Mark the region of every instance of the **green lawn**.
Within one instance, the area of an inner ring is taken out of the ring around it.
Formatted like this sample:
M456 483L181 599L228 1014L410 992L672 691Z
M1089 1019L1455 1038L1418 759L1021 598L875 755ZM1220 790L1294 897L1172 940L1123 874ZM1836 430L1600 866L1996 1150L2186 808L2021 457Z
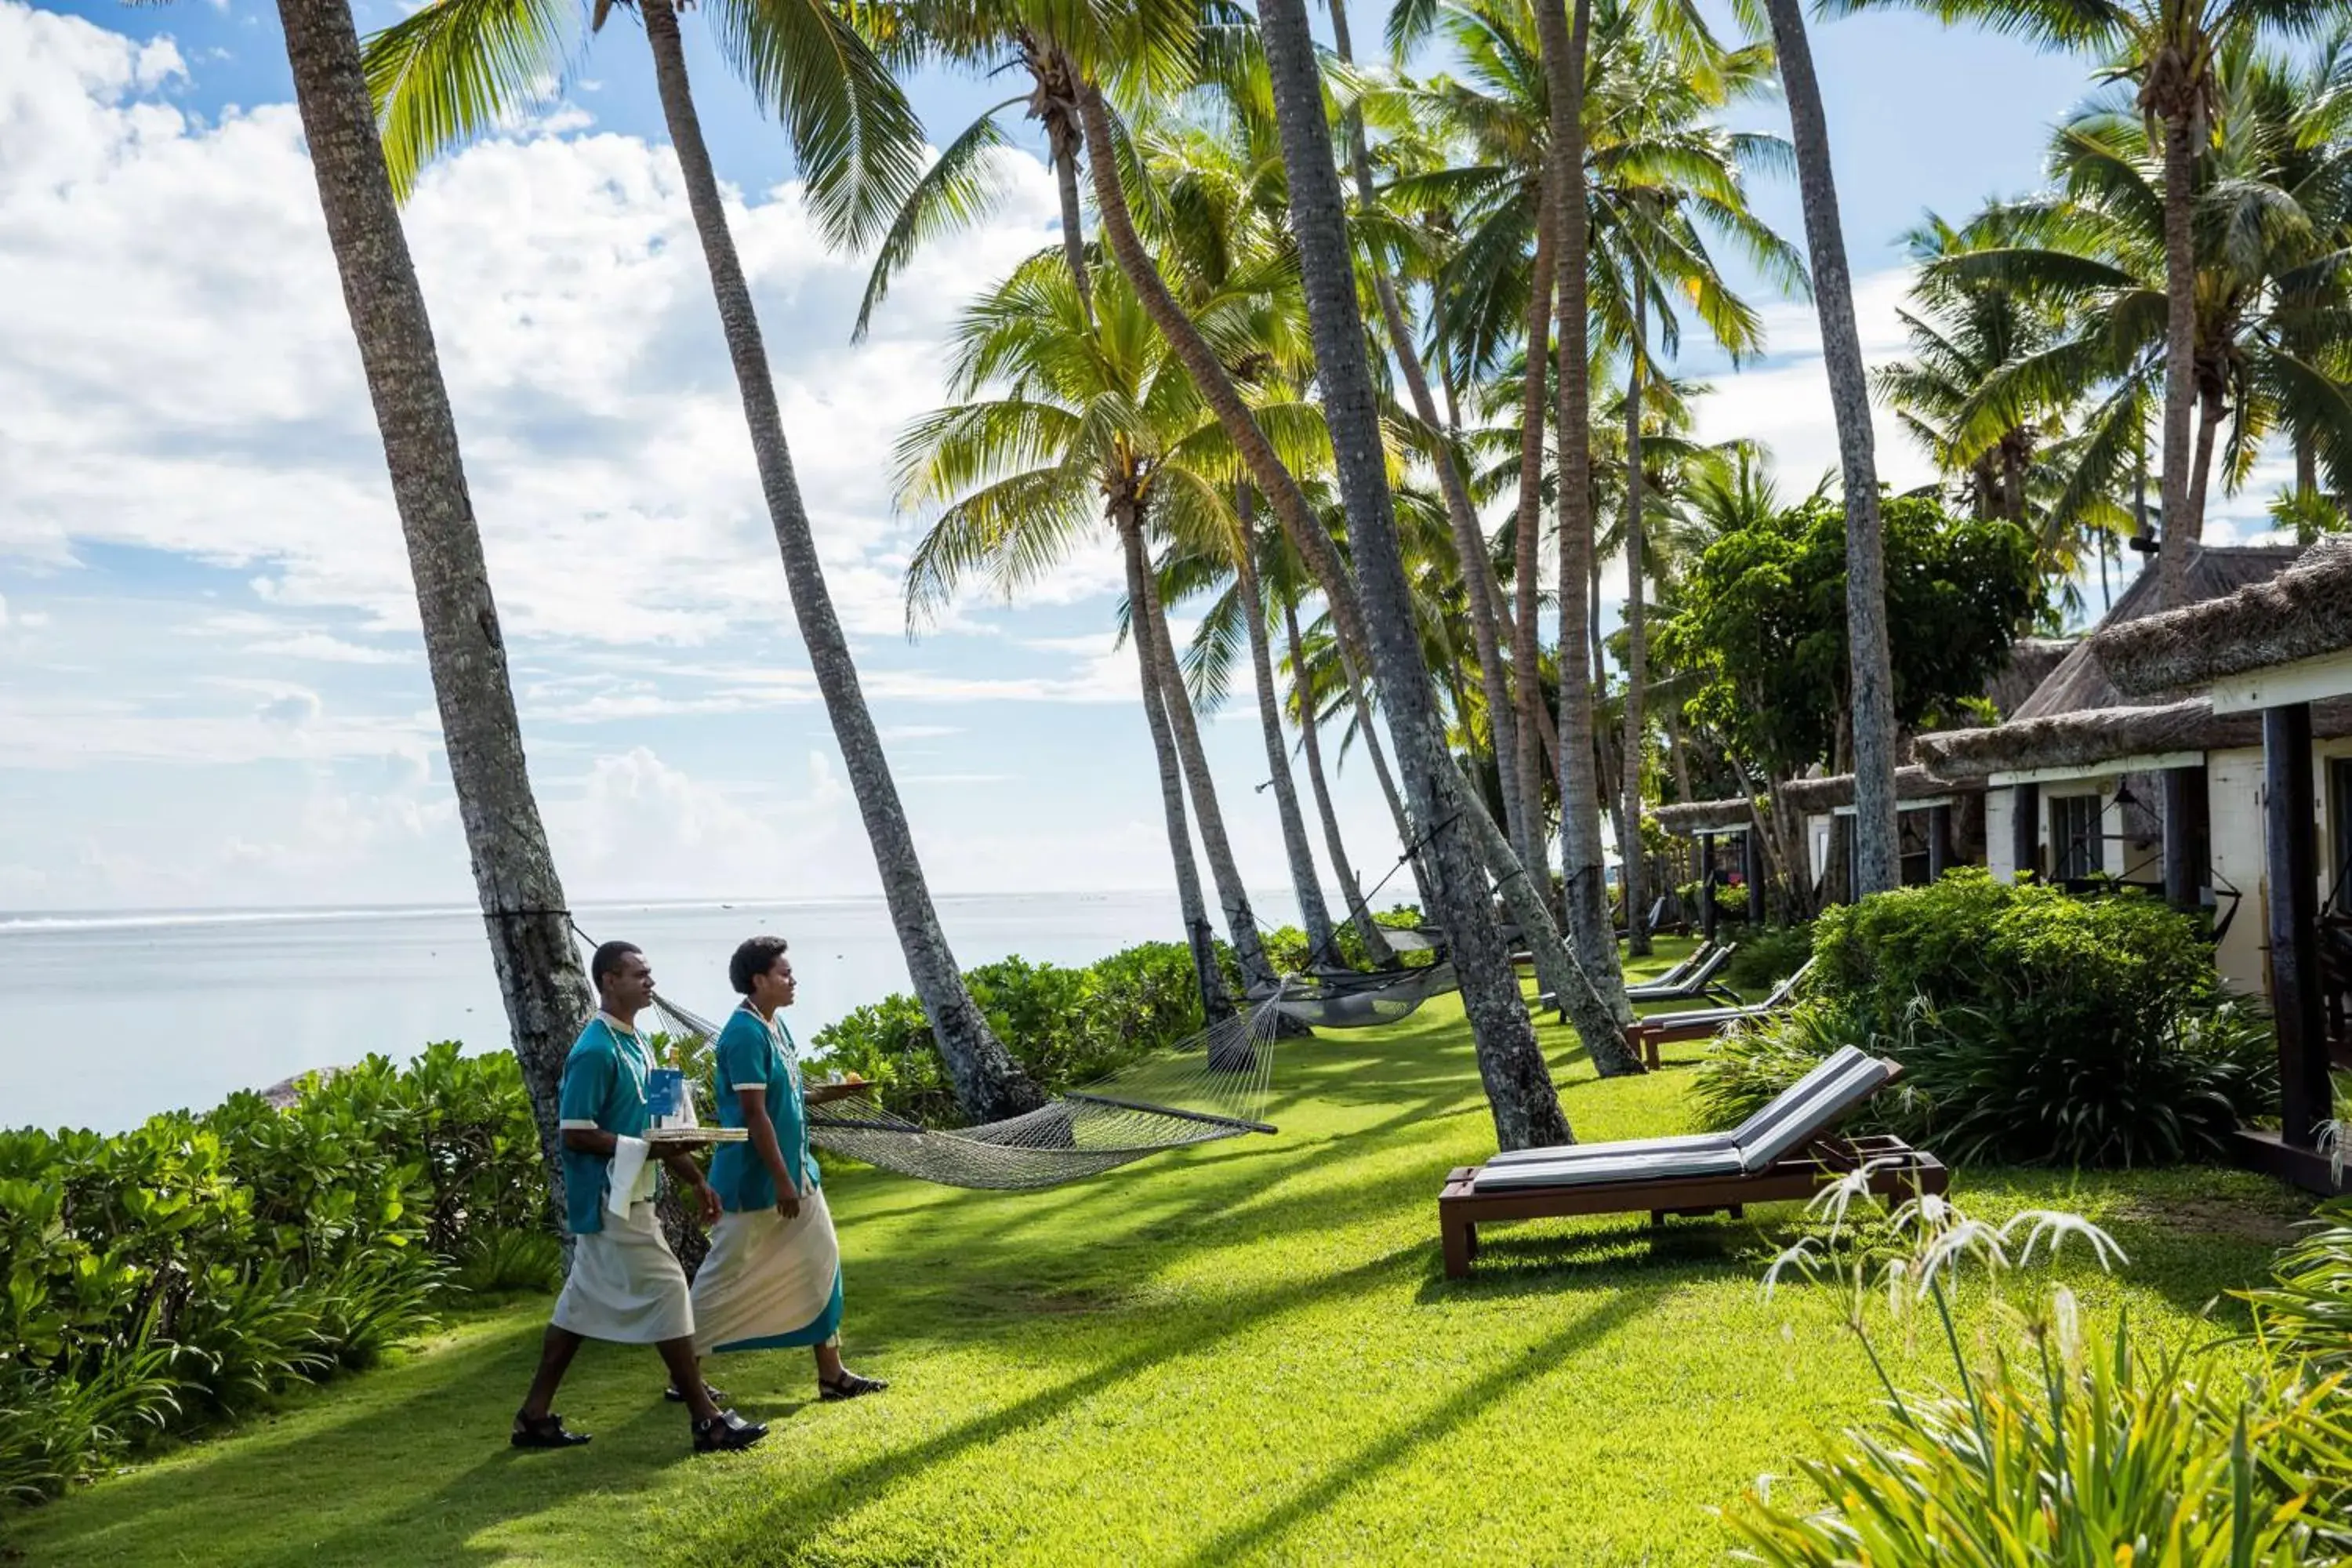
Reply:
M738 1563L1528 1562L1613 1564L1720 1562L1726 1539L1707 1511L1870 1411L1874 1385L1828 1291L1802 1288L1761 1300L1759 1274L1799 1221L1794 1210L1758 1211L1743 1223L1561 1222L1495 1233L1474 1281L1445 1281L1437 1260L1433 1197L1444 1171L1494 1146L1459 1009L1445 998L1404 1025L1286 1047L1272 1111L1282 1134L1205 1146L1055 1193L1005 1196L944 1191L857 1170L829 1187L846 1251L851 1362L895 1382L879 1399L820 1406L803 1352L728 1358L713 1364L740 1409L777 1428L751 1455L695 1459L650 1352L590 1346L559 1405L596 1443L572 1454L512 1454L504 1434L536 1352L543 1300L465 1319L394 1365L291 1401L278 1414L7 1521L0 1548L34 1563ZM1954 1195L1990 1217L2027 1205L2072 1206L2105 1223L2132 1256L2117 1279L2062 1271L2097 1310L2127 1301L2139 1332L2173 1342L2205 1340L2239 1319L2210 1300L2253 1279L2302 1209L2253 1179L2203 1171L2115 1178L1964 1171ZM1669 1071L1633 1080L1594 1081L1566 1030L1543 1023L1571 1120L1588 1140L1687 1130L1690 1046L1668 1049ZM1934 1347L1895 1335L1897 1367L1924 1373Z

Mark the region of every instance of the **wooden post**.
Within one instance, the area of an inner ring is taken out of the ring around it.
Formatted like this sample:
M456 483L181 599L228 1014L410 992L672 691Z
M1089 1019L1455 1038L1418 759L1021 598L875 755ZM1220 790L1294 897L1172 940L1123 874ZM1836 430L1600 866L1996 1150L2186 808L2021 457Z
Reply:
M1948 868L1952 808L1948 805L1937 805L1928 810L1927 834L1928 879L1931 883L1940 881Z
M1765 883L1765 863L1760 828L1752 822L1743 836L1743 872L1748 890L1748 922L1758 927L1764 925L1768 917Z
M1699 865L1697 880L1699 891L1701 927L1704 938L1710 942L1716 940L1717 932L1717 914L1714 881L1716 838L1712 833L1704 833L1696 837Z
M2195 850L2197 837L2195 784L2203 777L2200 767L2167 769L2162 777L2162 861L2165 898L2175 910L2193 910L2199 907L2201 880Z
M2041 874L2041 793L2038 784L2022 783L2011 786L2012 803L2012 847L2017 878L2032 877L2039 880Z
M2332 1089L2324 1034L2317 940L2317 858L2310 704L2296 703L2263 710L2267 901L2272 1004L2279 1053L2283 1142L2292 1148L2315 1148L2317 1129L2332 1113Z

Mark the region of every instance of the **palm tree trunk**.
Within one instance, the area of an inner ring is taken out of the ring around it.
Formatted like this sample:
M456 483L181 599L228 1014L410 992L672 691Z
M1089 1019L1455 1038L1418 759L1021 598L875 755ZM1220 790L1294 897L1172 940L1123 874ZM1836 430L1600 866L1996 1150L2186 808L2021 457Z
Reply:
M1420 644L1388 486L1380 405L1365 346L1342 195L1326 130L1322 85L1303 0L1265 0L1260 14L1296 241L1327 416L1382 692L1415 818L1433 825L1430 862L1436 918L1447 936L1500 1146L1514 1148L1564 1142L1571 1136L1489 903L1484 868L1472 836L1448 827L1471 795L1447 754Z
M2305 502L2315 499L2319 493L2315 440L2310 431L2299 429L2294 434L2292 444L2294 469L2294 487L2296 499Z
M1619 820L1620 857L1624 865L1629 956L1646 956L1653 951L1646 919L1644 863L1640 827L1642 816L1642 763L1646 724L1644 693L1647 672L1644 580L1646 557L1642 434L1643 356L1646 349L1646 301L1636 278L1634 292L1634 336L1626 412L1627 472L1625 548L1628 569L1628 597L1626 605L1627 671L1622 763L1622 792Z
M1515 522L1515 614L1513 658L1518 714L1517 766L1521 794L1529 807L1519 851L1528 869L1548 866L1542 826L1542 689L1539 677L1538 617L1540 579L1541 484L1548 409L1549 333L1555 272L1556 168L1548 165L1543 180L1531 268L1522 415L1520 484Z
M916 994L925 1009L960 1103L975 1121L994 1120L1036 1108L1044 1098L994 1036L967 990L940 926L899 799L824 579L792 463L751 297L733 245L717 181L693 104L674 0L642 0L639 8L652 49L660 100L709 269L798 626L852 784Z
M1434 920L1433 895L1424 852L1381 741L1360 670L1342 646L1337 651L1357 719L1358 731L1397 828L1401 847L1413 877L1420 908L1425 920Z
M1590 24L1590 0L1576 0L1572 30L1559 5L1537 5L1538 30L1549 90L1550 156L1555 163L1556 329L1554 335L1561 630L1559 655L1559 725L1562 858L1570 936L1579 963L1622 1022L1631 1022L1609 905L1601 833L1601 797L1596 767L1593 697L1596 663L1588 640L1596 629L1586 594L1595 542L1591 508L1587 312L1589 220L1583 167L1585 144L1581 119L1585 42Z
M1283 605L1296 699L1307 771L1330 858L1353 921L1372 963L1384 967L1395 963L1395 955L1366 904L1366 897L1344 844L1325 773L1313 702L1307 689L1305 653L1294 601L1285 595Z
M1888 890L1899 885L1899 832L1895 776L1897 761L1890 652L1885 611L1884 545L1867 379L1859 342L1822 106L1800 0L1767 0L1789 106L1832 404L1839 434L1848 539L1847 619L1850 652L1859 896Z
M1370 262L1375 295L1391 348L1418 418L1443 443L1434 465L1465 587L1488 718L1490 744L1499 777L1507 831L1522 854L1530 837L1517 760L1519 748L1510 689L1501 653L1497 587L1482 530L1449 438L1450 427L1441 417L1394 283L1381 258ZM1349 153L1360 204L1369 212L1377 201L1360 114L1351 108L1347 120ZM1353 62L1345 0L1328 0L1336 49L1342 61Z
M1695 798L1686 744L1680 719L1678 703L1669 700L1662 708L1662 716L1666 731L1670 769L1679 801L1688 802Z
M2201 517L2191 498L2192 430L2196 400L2195 249L2193 226L2195 146L2200 130L2189 104L2175 105L2163 116L2164 226L2167 289L2166 374L2162 426L2160 494L2162 537L2158 557L2160 603L2168 608L2186 603L2189 558L2201 535Z
M1157 763L1165 820L1188 946L1191 951L1206 1022L1218 1023L1236 1016L1214 949L1213 934L1192 850L1181 772L1158 678L1147 644L1139 636L1130 638L1136 649L1143 707ZM1113 516L1126 567L1130 605L1140 605L1149 568L1131 501L1114 502Z
M1139 601L1131 600L1130 631L1150 658L1166 709L1197 821L1202 845L1218 891L1230 939L1248 991L1272 986L1277 978L1264 950L1257 925L1223 820L1220 802L1200 738L1196 718L1176 659L1153 573L1149 570L1147 555ZM1133 533L1135 550L1142 550L1139 521L1131 511L1118 520L1122 530Z
M1118 176L1108 108L1096 82L1080 82L1076 98L1104 240L1149 317L1165 339L1231 441L1256 488L1268 500L1284 532L1326 595L1336 637L1344 649L1365 650L1370 646L1361 605L1336 550L1297 481L1274 449L1222 361L1168 287L1135 227Z
M2194 451L2189 515L2194 520L2193 535L2201 542L2201 523L2208 500L2211 467L2218 430L2227 410L2221 395L2217 388L2201 395Z
M557 1106L563 1059L593 1004L570 932L564 897L530 786L504 647L435 341L388 178L347 0L279 0L289 64L323 214L380 433L411 569L445 748L504 1006L558 1207L562 1204Z
M1266 609L1255 563L1256 535L1253 494L1245 485L1238 487L1237 502L1242 532L1235 556L1236 573L1248 634L1263 736L1287 860L1314 963L1335 963L1339 957L1332 921L1325 902L1291 773L1287 748L1284 740L1266 624Z

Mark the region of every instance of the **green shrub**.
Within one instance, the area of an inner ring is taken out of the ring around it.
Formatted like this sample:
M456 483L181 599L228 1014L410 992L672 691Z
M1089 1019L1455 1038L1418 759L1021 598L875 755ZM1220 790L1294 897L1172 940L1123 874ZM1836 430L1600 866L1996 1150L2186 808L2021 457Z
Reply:
M1813 928L1809 924L1777 926L1747 923L1727 933L1726 939L1738 944L1726 972L1726 979L1734 988L1746 992L1768 990L1803 965L1813 953Z
M1948 1158L2124 1167L2218 1156L2234 1126L2267 1112L2276 1101L2275 1067L2267 1024L2253 1008L2223 996L2204 939L2189 918L2135 893L2082 900L2048 887L1998 885L1979 870L1956 873L1937 885L1886 893L1825 914L1814 928L1813 1003L1733 1034L1702 1074L1702 1100L1718 1121L1735 1121L1841 1044L1863 1044L1904 1063L1902 1092L1874 1101L1870 1115Z
M1198 1033L1203 1023L1190 950L1181 943L1158 942L1133 946L1081 970L1012 957L966 972L971 993L1017 1063L1048 1093L1101 1078L1155 1050L1165 1048ZM895 1113L934 1125L954 1125L962 1116L922 1008L911 995L895 994L855 1011L816 1034L810 1049L830 1069L854 1071L876 1083L877 1102Z
M1314 952L1306 932L1298 926L1286 926L1262 933L1262 942L1275 968L1282 973L1304 973L1314 968L1337 966L1364 969L1373 966L1354 920L1335 910L1337 958ZM1412 931L1424 922L1420 910L1411 906L1400 905L1385 912L1375 912L1374 923L1389 930ZM1433 962L1428 949L1398 952L1399 960L1409 966Z
M2242 1293L2253 1307L2261 1337L2277 1352L2308 1360L2326 1373L2352 1373L2352 1199L2336 1199L2322 1207L2314 1229L2282 1252L2273 1268L2273 1281L2267 1289Z
M548 1200L530 1107L512 1056L462 1057L454 1045L436 1045L404 1069L381 1058L302 1086L297 1103L283 1111L246 1092L201 1116L166 1112L120 1136L30 1131L0 1132L0 1494L44 1496L110 1464L147 1437L247 1411L293 1383L369 1363L431 1323L436 1302L463 1293L464 1279L446 1266L518 1234L539 1242L537 1283L548 1280ZM518 1275L509 1243L499 1274Z

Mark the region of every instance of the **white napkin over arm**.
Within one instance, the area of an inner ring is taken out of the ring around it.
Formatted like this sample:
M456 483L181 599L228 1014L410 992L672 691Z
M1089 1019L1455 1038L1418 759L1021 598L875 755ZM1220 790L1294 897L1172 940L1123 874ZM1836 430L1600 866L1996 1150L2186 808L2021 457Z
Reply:
M625 1217L645 1173L651 1148L644 1140L619 1134L610 1163L606 1206L611 1213Z

